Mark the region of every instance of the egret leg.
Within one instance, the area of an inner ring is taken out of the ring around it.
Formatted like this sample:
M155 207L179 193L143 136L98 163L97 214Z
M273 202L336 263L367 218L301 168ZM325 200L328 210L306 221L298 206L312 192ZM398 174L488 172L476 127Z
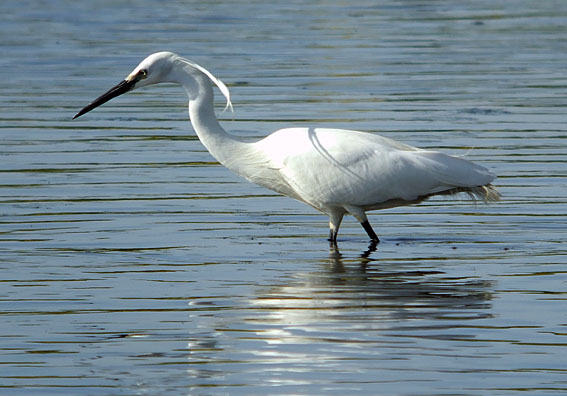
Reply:
M329 242L335 242L336 244L337 236L337 232L331 228L329 234L329 239L328 237Z
M377 243L381 242L380 241L378 237L374 231L368 220L364 220L366 221L361 222L361 224L365 231L366 231L372 242Z
M344 215L344 211L340 210L342 211L334 211L330 213L329 214L329 229L330 227L329 241L332 242L336 243L337 239L338 232Z
M329 245L330 251L332 251L338 249L337 240L333 240L329 238Z
M367 217L363 208L356 206L345 205L344 208L358 220L361 224L365 231L366 231L372 242L378 243L381 242L368 221Z

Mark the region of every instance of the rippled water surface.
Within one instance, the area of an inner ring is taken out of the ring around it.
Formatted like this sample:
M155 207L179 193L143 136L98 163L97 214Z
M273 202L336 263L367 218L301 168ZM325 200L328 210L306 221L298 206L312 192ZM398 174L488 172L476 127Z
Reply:
M566 217L567 213L567 80L566 1L436 1L286 2L14 1L1 2L0 218L0 395L562 395L567 391ZM418 146L464 156L495 171L504 200L491 206L474 205L464 200L437 199L415 206L376 212L369 217L382 241L376 251L368 251L366 232L350 217L344 221L337 250L327 246L327 218L300 203L250 184L218 165L197 139L187 121L186 98L182 89L169 86L153 87L126 95L73 122L71 118L81 107L122 79L146 54L163 49L175 51L209 68L230 87L236 111L218 116L230 132L253 139L290 125L321 125L374 132Z

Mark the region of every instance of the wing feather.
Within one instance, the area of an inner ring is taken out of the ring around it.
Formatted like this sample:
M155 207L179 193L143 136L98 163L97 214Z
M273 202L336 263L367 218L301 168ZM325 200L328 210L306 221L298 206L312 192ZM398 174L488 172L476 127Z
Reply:
M258 143L259 147L269 159L271 169L277 171L281 180L279 184L286 187L285 193L317 207L345 204L367 207L377 206L381 203L394 200L413 201L421 197L461 187L474 187L489 184L495 177L485 168L463 159L450 156L439 152L422 150L375 134L353 131L332 129L293 128L278 131Z

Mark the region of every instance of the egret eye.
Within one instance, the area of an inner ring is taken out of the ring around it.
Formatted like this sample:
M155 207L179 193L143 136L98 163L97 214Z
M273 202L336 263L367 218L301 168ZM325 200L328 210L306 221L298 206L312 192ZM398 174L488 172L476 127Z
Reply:
M140 79L144 79L147 78L148 72L146 69L141 69L138 73L138 77L139 75Z

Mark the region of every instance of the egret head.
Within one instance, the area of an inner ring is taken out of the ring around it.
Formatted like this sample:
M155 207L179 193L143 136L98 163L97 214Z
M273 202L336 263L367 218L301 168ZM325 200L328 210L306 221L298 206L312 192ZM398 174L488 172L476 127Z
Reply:
M180 83L180 75L190 76L192 73L203 74L208 77L211 81L217 85L227 100L227 107L232 108L228 88L218 79L206 69L171 52L164 51L155 53L146 58L121 82L97 98L82 109L72 118L75 119L114 98L125 93L141 87L167 82ZM186 72L180 73L181 69Z
M179 56L171 52L158 52L149 56L142 61L125 79L133 84L132 89L159 83L164 82L170 82L169 76L176 60L181 58Z

